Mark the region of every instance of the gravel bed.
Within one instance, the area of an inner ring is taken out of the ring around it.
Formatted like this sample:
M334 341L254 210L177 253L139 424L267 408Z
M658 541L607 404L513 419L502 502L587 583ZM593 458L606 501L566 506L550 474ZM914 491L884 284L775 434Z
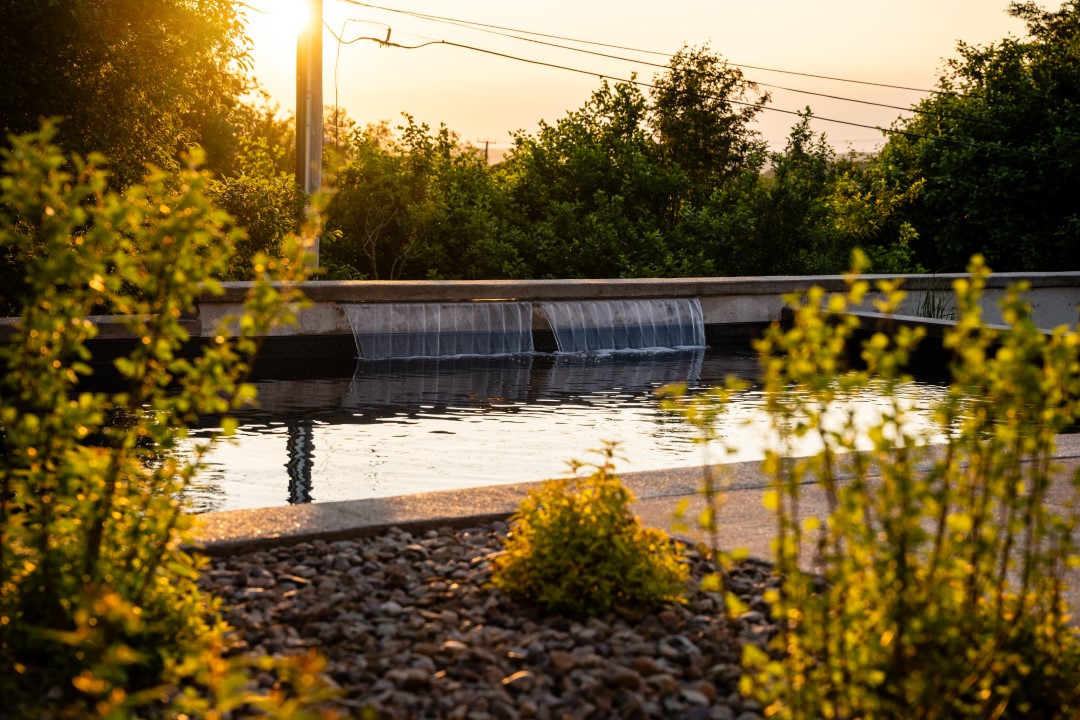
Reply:
M376 710L378 718L441 718L477 720L523 718L685 718L689 720L757 720L761 707L737 693L741 647L745 643L764 644L774 631L762 593L777 584L767 563L749 560L730 571L726 586L751 608L735 622L726 620L720 594L693 588L685 604L671 603L651 612L623 610L590 620L547 614L517 602L490 587L489 555L499 551L508 525L498 522L468 530L445 528L414 535L396 528L378 537L346 541L304 543L214 559L203 575L203 587L221 598L225 618L234 628L235 651L284 655L315 647L327 660L329 678L341 689L343 714L356 717L364 707ZM694 550L687 549L694 579L718 569Z

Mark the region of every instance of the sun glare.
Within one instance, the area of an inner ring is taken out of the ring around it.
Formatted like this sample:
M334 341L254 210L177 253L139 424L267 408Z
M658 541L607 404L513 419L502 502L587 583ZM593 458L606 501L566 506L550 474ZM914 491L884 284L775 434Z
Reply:
M273 1L260 3L260 9L265 12L252 14L249 30L254 40L262 38L275 44L290 41L294 42L299 34L310 22L311 13L308 0L271 0Z

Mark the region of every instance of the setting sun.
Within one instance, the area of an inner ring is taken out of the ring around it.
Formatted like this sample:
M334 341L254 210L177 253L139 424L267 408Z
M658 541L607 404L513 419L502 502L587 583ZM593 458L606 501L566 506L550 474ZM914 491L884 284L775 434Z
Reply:
M261 3L260 12L249 13L249 34L256 42L260 40L274 44L286 42L295 42L298 35L309 23L311 16L309 0L275 0Z

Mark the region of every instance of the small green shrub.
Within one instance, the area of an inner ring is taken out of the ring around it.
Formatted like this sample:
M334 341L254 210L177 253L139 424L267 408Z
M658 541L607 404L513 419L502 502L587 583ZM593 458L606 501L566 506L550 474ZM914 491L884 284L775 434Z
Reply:
M947 442L934 453L928 449L929 438L908 421L911 411L899 390L908 379L902 371L922 332L903 328L890 336L877 333L862 344L862 370L847 370L844 359L857 322L844 311L862 303L870 284L850 276L848 294L828 296L819 288L788 300L796 309L792 328L773 327L759 344L764 368L764 394L772 421L773 441L763 465L772 482L764 501L777 517L776 559L783 585L768 597L781 628L769 655L749 645L744 652L743 692L757 697L769 718L1063 718L1080 714L1080 641L1063 600L1065 568L1077 565L1076 547L1078 475L1066 480L1052 503L1054 436L1076 419L1080 394L1080 334L1060 328L1047 337L1035 326L1019 285L1001 302L1007 331L998 332L982 323L979 302L988 272L977 257L970 267L971 279L955 282L958 321L944 341L954 354L951 388L936 414ZM867 429L844 407L848 393L872 385L884 396L880 420ZM903 296L895 282L878 282L877 311L894 313ZM824 493L826 518L804 517L804 496L812 481ZM812 457L792 458L795 443L810 436L823 449Z
M494 559L493 583L499 589L546 609L581 616L602 614L616 606L649 606L681 596L689 573L663 531L643 527L629 506L634 497L614 474L614 446L608 443L603 450L603 461L596 465L573 462L574 469L591 468L591 474L549 481L528 494L512 521L512 531L505 543L505 551Z

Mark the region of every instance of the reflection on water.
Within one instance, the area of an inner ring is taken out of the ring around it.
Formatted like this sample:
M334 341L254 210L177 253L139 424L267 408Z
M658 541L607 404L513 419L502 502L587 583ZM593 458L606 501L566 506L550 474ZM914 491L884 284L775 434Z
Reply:
M276 380L257 383L259 407L239 414L240 427L234 440L217 443L206 459L207 467L190 495L198 511L233 509L316 501L346 500L543 479L565 474L567 460L586 457L606 439L620 442L621 470L632 471L700 464L703 450L686 424L660 411L652 393L663 384L681 382L695 389L719 384L730 374L753 382L760 375L755 355L745 353L696 350L642 354L572 355L528 355L494 358L442 358L360 361L352 377L327 380ZM751 389L735 397L720 433L734 451L731 461L761 458L765 423L758 392ZM942 392L937 386L914 384L909 403L926 409ZM863 413L874 413L874 398L856 399L852 403ZM210 435L212 427L193 431L193 440Z

